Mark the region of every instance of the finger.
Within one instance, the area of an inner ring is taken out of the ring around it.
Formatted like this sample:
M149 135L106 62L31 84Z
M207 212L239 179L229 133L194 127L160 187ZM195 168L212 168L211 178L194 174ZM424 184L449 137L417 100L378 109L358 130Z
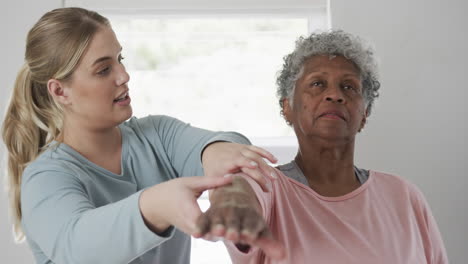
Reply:
M188 234L193 236L197 236L200 231L197 222L198 220L203 214L196 200L192 201L188 201L182 205L179 209L183 212L185 212L184 215L182 223L180 227L178 226L181 230Z
M264 192L269 192L271 188L268 184L262 173L257 169L242 168L241 171L256 181L260 186Z
M241 229L242 227L241 236L241 240L245 238L246 239L252 241L254 240L261 235L263 230L267 229L267 226L263 218L258 212L253 209L252 210L246 211L244 216L243 219Z
M210 231L214 236L221 237L225 235L226 230L223 217L221 217L222 214L223 213L219 212L215 214L212 214L211 219Z
M233 209L227 211L226 213L225 220L226 232L224 237L227 239L235 242L239 241L240 237L240 233L241 219L242 215L237 210L233 208Z
M224 177L216 177L202 176L198 176L183 178L188 186L193 190L200 193L207 190L217 188L226 185L230 184L232 181L232 175L228 174Z
M198 218L196 222L196 230L192 235L197 238L199 238L206 234L210 229L210 220L206 213L202 213Z
M271 162L271 163L275 163L278 162L278 159L270 152L262 148L252 145L248 146L249 149L255 152L264 158L265 158Z
M277 179L277 174L275 170L275 169L268 165L262 157L255 152L251 151L243 151L242 154L243 155L256 163L258 168L262 171L263 175L264 175L273 179Z
M244 167L254 169L258 168L259 165L257 161L255 160L263 160L259 155L247 149L243 149L240 153L242 155L240 155L236 165L241 168Z

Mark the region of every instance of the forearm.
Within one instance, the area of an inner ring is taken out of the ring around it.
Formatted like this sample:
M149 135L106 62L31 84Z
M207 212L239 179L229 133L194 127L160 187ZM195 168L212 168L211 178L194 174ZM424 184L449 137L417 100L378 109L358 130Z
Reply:
M163 116L154 116L152 119L155 129L157 135L156 139L155 146L165 150L171 164L179 176L199 176L203 174L203 169L207 169L202 164L201 160L204 155L205 150L217 142L234 142L242 144L250 144L247 138L238 133L232 132L217 132L195 127L174 118Z
M171 232L165 237L156 235L146 227L140 214L138 206L138 200L140 192L118 202L80 212L76 212L74 216L66 216L56 210L49 210L49 214L43 210L34 212L35 217L30 216L25 218L27 231L31 239L40 245L46 256L55 263L126 263L141 255L149 249L155 247L170 238ZM64 219L59 224L58 218Z

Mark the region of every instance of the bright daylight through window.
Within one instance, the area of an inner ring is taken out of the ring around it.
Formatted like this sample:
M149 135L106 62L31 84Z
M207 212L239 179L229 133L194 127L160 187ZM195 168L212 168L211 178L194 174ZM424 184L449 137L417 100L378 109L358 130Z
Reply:
M151 114L164 114L177 117L196 126L217 130L231 130L238 131L250 137L292 136L291 131L280 117L275 92L275 77L282 64L282 57L293 49L295 38L308 32L308 18L228 18L224 19L206 18L188 19L111 17L112 25L123 47L124 62L131 76L130 87L134 115L139 117Z

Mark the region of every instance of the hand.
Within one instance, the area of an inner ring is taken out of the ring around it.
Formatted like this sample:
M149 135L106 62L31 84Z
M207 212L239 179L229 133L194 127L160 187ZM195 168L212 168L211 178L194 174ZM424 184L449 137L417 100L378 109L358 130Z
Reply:
M277 178L275 170L265 162L264 158L272 163L276 163L277 159L269 152L259 147L227 142L216 142L207 146L203 152L202 157L202 162L206 177L207 176L217 176L241 172L245 173L257 182L264 191L268 191L268 187L264 177L269 177L273 179Z
M197 238L202 237L209 240L213 238L220 238L232 241L237 244L259 247L268 257L275 259L282 259L285 255L285 250L282 244L273 238L273 236L261 214L261 207L253 191L245 179L235 176L232 185L220 188L215 190L211 198L211 206L205 213L201 215L197 221L198 232L192 235Z
M198 230L196 226L196 221L202 213L197 202L197 198L206 190L215 188L232 183L232 177L218 177L196 176L192 177L179 178L161 183L153 186L142 192L139 203L141 213L147 226L155 233L161 233L172 225L184 232L190 235L194 234Z

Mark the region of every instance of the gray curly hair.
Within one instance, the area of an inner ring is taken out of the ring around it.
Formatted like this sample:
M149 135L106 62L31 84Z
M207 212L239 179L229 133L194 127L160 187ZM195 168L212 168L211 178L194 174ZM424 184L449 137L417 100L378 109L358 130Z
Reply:
M364 41L358 37L345 32L341 30L333 30L328 32L318 33L312 33L308 38L300 37L296 42L296 49L290 54L285 56L283 67L279 72L277 79L277 94L281 109L283 109L283 100L288 99L292 103L296 81L301 78L304 70L304 62L309 58L316 55L339 55L343 56L354 63L359 69L361 76L363 91L363 95L366 105L368 115L370 115L374 101L379 95L378 91L380 86L377 63L374 57L374 52L372 48L364 43Z

